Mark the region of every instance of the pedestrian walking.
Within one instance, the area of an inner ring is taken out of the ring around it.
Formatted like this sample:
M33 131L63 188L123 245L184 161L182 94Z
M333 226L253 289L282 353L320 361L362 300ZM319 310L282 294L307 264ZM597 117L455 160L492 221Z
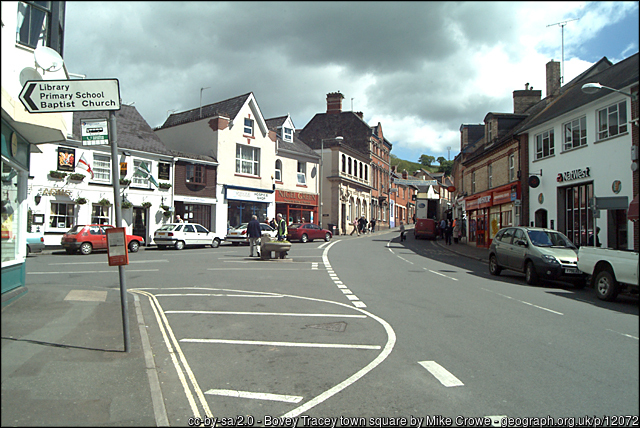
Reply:
M445 240L447 221L443 218L440 222L439 227L440 229L441 239Z
M372 233L375 232L375 225L376 221L375 219L371 219L370 224L370 230Z
M445 231L445 241L447 245L451 245L451 240L453 232L453 229L451 220L447 220L446 222Z
M357 232L357 236L359 236L358 225L358 220L356 219L354 219L352 223L353 227L353 229L349 236L351 236L355 233L353 232Z
M286 238L288 233L286 220L283 217L281 213L277 214L277 237L278 241L282 241L287 239Z
M404 222L400 222L400 226L401 242L405 241L406 240L405 227L403 223Z
M176 215L176 223L184 223L184 220L182 219L180 215Z
M457 217L454 221L453 226L453 235L454 243L458 243L460 238L460 234L461 226L460 221Z
M259 240L261 236L261 227L256 215L253 215L252 218L248 224L247 229L247 233L249 238L250 248L250 257L254 257L254 248L256 248ZM260 257L260 253L258 250L257 253L258 257Z
M277 228L276 219L274 218L272 218L269 223L270 226L275 230Z

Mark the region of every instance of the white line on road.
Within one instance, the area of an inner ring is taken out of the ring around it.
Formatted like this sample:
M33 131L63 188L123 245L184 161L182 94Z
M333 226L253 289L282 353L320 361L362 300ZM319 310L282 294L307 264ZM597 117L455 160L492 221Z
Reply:
M280 298L283 296L275 295L255 295L233 294L223 294L201 293L180 293L170 294L164 293L166 294L157 294L154 296L159 297L199 297L203 296L214 297L239 297L262 298Z
M334 317L343 318L341 317L350 318L366 318L365 315L330 314L296 313L281 313L259 312L245 312L223 311L192 311L188 310L184 311L174 310L176 311L163 311L167 314L200 314L223 315L245 315L268 316L289 316L312 317Z
M246 345L269 346L296 347L323 348L350 349L357 349L378 350L382 347L378 345L364 345L342 344L316 343L292 342L280 342L260 341L238 340L214 339L203 339L185 338L180 340L180 342L197 343L214 343L225 344Z
M94 262L76 262L54 263L49 263L48 266L67 265L71 265L92 264L100 264L104 265L108 263L104 261L99 261ZM136 261L129 261L129 264L152 263L161 262L168 262L168 260L164 259L160 259L158 260Z
M637 340L639 340L639 338L628 334L618 332L610 329L605 329L607 330L618 334L623 336L631 338Z
M438 272L431 270L430 270L426 268L422 268L428 271L437 275L439 275L453 280L458 281L458 279L451 277L448 276Z
M245 268L209 268L206 270L211 271L218 271L220 270L225 271L238 270L245 271L249 270L270 271L303 271L308 270L310 271L315 269L301 267L299 268L294 268L290 269L286 268L278 268L266 269L263 267L256 267L255 269Z
M205 394L213 395L255 399L277 401L292 403L297 403L301 401L304 397L297 396L285 395L266 393L258 393L254 392L230 390L222 389L212 389L205 392Z
M421 361L417 362L426 369L435 377L446 387L464 386L464 384L458 379L443 367L434 361Z
M509 296L501 294L491 290L486 289L481 287L482 290L490 292L496 294L505 298L519 302L540 309L559 315L564 315L563 313L559 312L543 307L524 301L519 300Z

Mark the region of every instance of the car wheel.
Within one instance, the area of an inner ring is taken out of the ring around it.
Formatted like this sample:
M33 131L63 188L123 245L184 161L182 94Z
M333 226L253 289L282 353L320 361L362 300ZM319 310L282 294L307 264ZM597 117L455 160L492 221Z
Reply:
M129 245L129 251L132 253L138 252L139 248L139 242L134 240L135 241L131 241Z
M26 251L26 256L30 256L29 255L31 251L29 246L27 244Z
M304 233L301 237L300 241L303 243L309 242L308 241L308 236L305 234Z
M237 242L232 242L233 247L234 246L237 246L241 243Z
M533 262L529 261L526 266L525 271L525 273L526 283L530 285L534 285L538 284L538 275L534 265Z
M218 248L220 246L221 242L219 238L214 238L211 245L212 248Z
M66 253L69 254L74 254L75 251L72 249L65 249Z
M185 245L184 241L177 241L175 245L175 249L178 250L182 250L185 246Z
M489 262L489 266L490 274L496 276L497 276L501 273L502 269L497 263L497 259L495 255L491 255L490 258Z
M331 237L330 233L326 233L324 238L325 242L328 242L331 238Z
M91 254L92 250L92 244L88 242L83 242L80 247L80 251L82 255L87 255Z
M617 296L619 292L619 288L617 282L614 277L612 273L608 270L601 270L595 277L595 290L598 298L605 301L613 301Z

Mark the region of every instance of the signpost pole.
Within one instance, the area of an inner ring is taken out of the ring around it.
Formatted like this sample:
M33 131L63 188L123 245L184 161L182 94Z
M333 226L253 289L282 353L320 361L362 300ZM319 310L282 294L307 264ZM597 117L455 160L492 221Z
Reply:
M117 144L117 136L116 117L114 111L109 111L109 131L111 142L111 155L112 177L114 192L114 205L116 222L115 227L122 227L122 217L120 191L119 178L119 168ZM126 353L130 352L130 336L129 331L128 308L126 278L123 264L118 266L119 273L121 300L121 308L123 324L124 347Z

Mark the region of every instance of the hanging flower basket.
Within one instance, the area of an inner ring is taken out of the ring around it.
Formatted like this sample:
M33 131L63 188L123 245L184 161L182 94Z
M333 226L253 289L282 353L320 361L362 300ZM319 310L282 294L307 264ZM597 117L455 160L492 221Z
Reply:
M66 177L67 175L67 173L55 170L51 170L49 174L50 177L56 179L62 179Z
M73 173L68 175L70 180L79 181L83 181L85 177L85 175L80 173Z
M121 186L129 186L131 182L131 180L121 178L120 180L119 178L119 182Z
M83 205L87 203L87 199L83 197L78 197L74 202L79 205Z
M98 200L98 204L104 207L111 206L112 204L108 199L104 198L99 201Z
M133 207L133 203L129 202L131 201L123 201L121 205L123 207L121 208L127 209Z
M150 202L144 202L140 205L144 208L147 209L151 207L152 205L152 203Z
M169 183L164 182L160 182L158 185L159 188L162 189L168 189L172 187L173 186Z

